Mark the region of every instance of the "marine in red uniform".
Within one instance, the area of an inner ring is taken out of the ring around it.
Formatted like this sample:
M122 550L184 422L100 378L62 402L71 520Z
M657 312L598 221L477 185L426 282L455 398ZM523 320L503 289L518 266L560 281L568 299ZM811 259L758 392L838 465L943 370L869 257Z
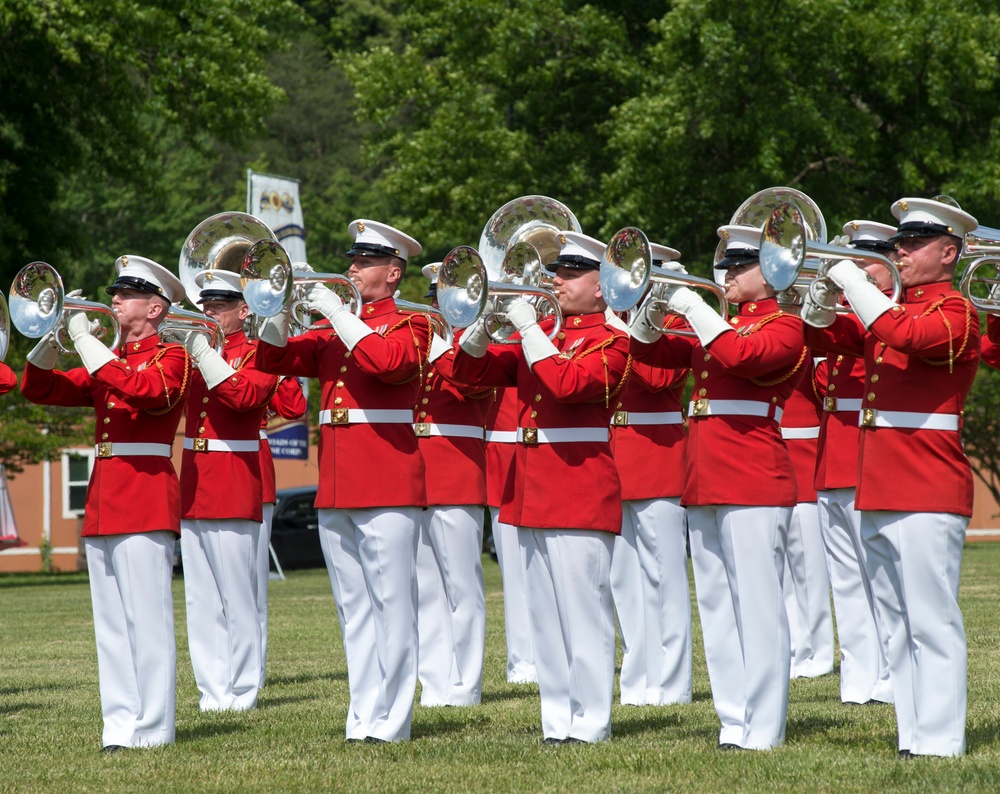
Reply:
M458 706L479 704L481 697L486 620L486 608L481 557L486 497L484 423L494 390L460 387L449 381L451 356L434 357L432 352L417 408L414 427L426 470L427 508L424 512L417 552L419 678L422 687L421 706ZM431 282L427 296L437 309L436 286L438 263L424 266L422 272ZM437 334L432 342L444 352L451 349Z
M980 358L979 318L969 302L951 284L966 233L978 225L973 217L955 206L928 199L906 198L893 203L892 212L899 221L897 236L900 273L905 293L897 305L848 260L829 266L827 276L848 302L863 325L833 315L834 294L810 299L803 308L803 318L823 330L810 331L809 339L831 351L866 357L866 391L862 400L857 505L862 512L862 536L867 552L865 560L888 637L888 655L902 758L918 755L954 756L964 754L967 693L967 651L963 622L957 599L965 530L972 511L973 486L971 468L963 450L960 433L962 410Z
M781 432L796 474L797 500L789 526L783 587L790 631L791 659L791 678L818 677L832 672L834 649L832 616L830 606L830 584L819 519L816 490L814 485L817 457L821 404L815 376L815 361L810 357L803 365L804 372L796 388L787 400L781 422Z
M858 465L859 414L865 389L865 363L863 357L832 354L817 368L816 379L823 400L815 482L821 530L826 551L840 654L841 700L846 703L863 704L893 701L885 650L886 640L872 592L871 583L863 561L865 553L861 537L861 516L855 505ZM895 253L895 244L887 241L897 232L895 226L855 219L842 227L853 248L892 258ZM891 287L889 272L883 265L873 264L865 269L884 291Z
M267 404L274 393L277 378L256 368L256 343L249 341L242 328L249 311L242 295L239 274L221 270L205 270L194 278L201 291L199 301L206 315L218 321L225 338L221 354L214 349L203 333L188 333L185 344L197 364L188 397L181 477L181 537L189 647L202 711L243 710L255 708L261 679L260 619L257 608L256 554L262 516L262 488L259 455L259 430Z
M525 300L513 301L506 314L520 333L521 345L491 345L480 320L462 338L454 363L455 377L474 386L516 387L518 402L518 437L514 465L507 480L499 520L517 526L525 574L530 623L540 694L544 742L552 744L601 741L610 738L615 659L614 617L610 588L610 564L613 539L621 529L621 490L609 442L609 422L628 368L627 336L607 323L598 270L605 244L581 234L566 232L560 235L562 249L555 263L546 267L555 271L554 286L564 318L563 331L551 342L552 319L537 322L535 309Z
M679 502L683 485L686 436L681 400L690 372L689 368L665 369L633 361L628 380L616 406L611 428L611 444L622 485L623 519L621 534L615 539L611 567L611 586L623 650L620 675L620 700L625 705L660 705L692 702L692 634L690 596L688 580L686 512ZM683 273L683 267L675 261L681 252L663 245L650 244L653 265ZM669 322L680 323L675 316Z
M17 374L7 365L0 360L0 394L5 394L17 387Z
M330 289L320 286L310 289L308 307L330 319L332 329L288 339L288 313L267 320L261 328L258 366L275 373L320 379L321 395L318 496L320 534L343 636L351 697L346 728L347 741L391 741L409 739L416 682L417 653L414 566L421 511L426 502L424 466L413 427L413 412L422 383L421 375L428 348L429 325L422 315L398 311L393 298L408 258L420 252L420 243L388 225L361 219L348 225L354 241L348 273L363 298L362 318L352 315Z
M692 290L682 286L669 289L668 312L685 316L698 338L662 335L665 312L647 303L632 323L631 353L639 361L668 368L690 367L695 377L693 399L689 410L685 478L681 502L687 509L692 564L713 698L721 721L720 749L766 749L784 742L789 684L789 630L781 593L787 531L797 494L794 472L779 430L782 411L800 376L809 351L803 345L801 320L780 310L772 289L763 279L758 260L760 228L724 225L718 233L726 242L726 256L715 267L725 270L726 300L738 306L738 314L727 322Z
M174 542L180 525L178 481L170 455L191 371L184 347L162 343L157 332L171 303L184 298L183 284L165 268L145 258L129 255L115 261L118 278L108 290L121 328L121 344L114 353L90 334L90 323L83 313L72 314L66 327L84 366L64 372L54 369L59 354L51 332L29 354L21 391L30 402L47 405L94 406L96 414L95 462L89 485L82 533L88 568L96 634L105 751L172 743L175 737L176 657L171 586Z
M524 572L520 556L517 528L500 520L500 509L504 489L512 468L517 440L518 417L516 388L496 388L485 420L486 438L487 499L491 520L491 531L503 585L504 623L507 654L507 680L511 683L537 683L524 580Z
M271 420L294 420L303 416L308 407L298 378L279 377L275 393L267 405L260 429L260 468L262 484L263 516L256 550L257 604L261 634L261 674L260 687L264 685L266 674L268 623L268 589L270 569L270 544L272 520L276 501L276 485L274 465L268 437L268 425Z

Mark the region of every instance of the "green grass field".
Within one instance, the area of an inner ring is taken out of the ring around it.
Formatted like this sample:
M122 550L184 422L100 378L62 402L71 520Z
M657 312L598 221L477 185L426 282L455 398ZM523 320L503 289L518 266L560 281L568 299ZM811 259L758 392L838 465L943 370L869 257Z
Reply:
M537 688L506 684L501 588L497 565L485 557L488 621L483 705L473 708L415 709L412 742L387 746L344 745L347 693L346 671L329 583L324 570L290 572L286 582L272 582L269 677L257 711L238 714L201 714L187 652L182 580L174 579L178 645L177 743L170 747L108 755L100 754L101 721L89 593L85 575L2 575L0 588L0 791L410 791L431 792L796 791L943 791L998 790L1000 782L1000 544L973 544L966 548L961 598L969 641L968 755L960 759L898 760L892 706L847 707L839 702L837 676L792 681L786 745L771 752L720 753L716 750L718 725L712 704L696 619L694 704L668 707L614 707L612 741L594 746L542 747Z

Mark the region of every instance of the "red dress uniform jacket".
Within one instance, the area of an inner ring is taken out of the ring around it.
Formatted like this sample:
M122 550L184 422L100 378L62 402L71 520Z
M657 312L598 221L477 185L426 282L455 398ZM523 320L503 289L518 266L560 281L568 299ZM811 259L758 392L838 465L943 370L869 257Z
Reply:
M321 379L321 408L337 413L337 409L402 410L412 419L422 381L421 377L428 347L429 327L425 316L398 311L391 297L364 305L363 321L375 330L349 351L333 329L312 332L288 340L286 347L275 347L261 341L258 350L258 367L270 372ZM424 466L411 421L395 423L323 424L319 435L319 483L316 504L318 508L352 508L426 505Z
M809 328L807 337L814 346L854 355L865 355L866 383L862 406L862 421L878 422L877 412L902 412L918 415L939 415L960 417L980 359L979 319L970 304L947 281L908 288L901 304L877 318L867 333L851 319L839 317L828 329ZM859 468L856 502L857 509L914 512L942 512L971 516L973 499L972 470L963 448L959 431L939 429L905 429L897 427L863 426L860 431Z
M629 366L627 337L606 323L603 312L566 318L563 330L554 343L560 354L541 360L530 370L518 345L492 345L485 356L477 359L459 350L455 356L454 371L456 379L477 386L516 387L519 428L531 429L580 428L608 430L610 419ZM516 443L514 464L508 476L500 508L500 521L517 526L545 529L561 528L590 529L620 533L622 516L620 484L609 441L573 441L565 443ZM551 330L551 319L541 322L543 330Z
M194 371L186 409L186 438L196 440L257 441L266 406L275 392L276 376L260 371L255 365L256 345L240 331L226 337L222 356L237 372L210 391L199 371ZM181 501L182 519L243 519L261 522L263 500L259 450L240 452L184 449L181 473Z
M119 360L109 362L91 376L83 367L65 371L39 369L28 362L22 380L22 392L29 401L39 404L67 406L93 406L96 413L95 440L96 444L117 443L153 443L172 446L183 409L183 397L192 373L187 353L181 345L163 343L155 335L119 347ZM180 533L180 497L178 479L170 457L150 456L101 456L95 458L87 495L82 536L114 535L169 530Z
M635 359L666 368L691 367L695 379L693 397L697 414L700 400L717 401L745 401L767 405L768 416L731 415L689 415L684 489L681 498L683 505L733 505L794 506L798 494L794 472L776 418L797 383L809 354L804 345L801 319L781 311L775 299L744 303L730 320L737 333L724 333L711 342L707 351L696 338L666 335L651 345L632 340L631 351Z
M297 378L279 378L275 393L267 405L261 426L261 441L259 454L262 485L262 501L266 504L276 503L276 483L272 453L266 432L270 421L279 418L287 420L295 420L304 415L307 405L301 386Z
M518 410L517 391L513 388L496 388L485 419L486 440L487 505L499 508L502 502L504 489L514 463L518 422Z
M689 375L689 369L665 369L634 361L612 419L611 444L621 483L623 500L633 500L680 496L683 490L686 429L681 421L672 424L660 419L651 424L636 423L642 414L665 413L678 420L683 418L682 401L683 389Z
M995 315L987 315L987 332L982 338L981 342L982 348L981 352L982 358L982 362L994 369L1000 369L1000 318Z
M820 435L818 444L815 486L818 490L830 490L856 487L858 474L859 410L854 405L860 406L865 390L865 363L863 357L848 356L839 354L832 354L817 368L816 377L818 388L823 400ZM848 316L860 324L853 314Z
M786 403L781 422L782 434L791 459L796 478L798 503L811 503L817 501L815 478L821 417L821 401L816 378L814 362L810 357L803 365L804 373Z
M17 377L15 372L8 366L4 363L0 361L0 394L5 394L14 389L17 385Z
M439 358L425 370L425 379L416 412L415 429L426 472L427 505L486 505L486 455L484 438L471 438L452 434L447 425L484 430L487 413L492 402L494 390L462 387L450 382L455 352L454 348Z

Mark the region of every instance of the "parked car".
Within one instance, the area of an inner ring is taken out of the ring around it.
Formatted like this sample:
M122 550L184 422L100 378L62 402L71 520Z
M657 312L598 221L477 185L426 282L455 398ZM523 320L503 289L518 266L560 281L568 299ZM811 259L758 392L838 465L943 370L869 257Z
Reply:
M281 568L302 568L325 567L318 531L318 521L317 510L314 506L317 490L317 486L304 486L278 490L272 523L271 544Z

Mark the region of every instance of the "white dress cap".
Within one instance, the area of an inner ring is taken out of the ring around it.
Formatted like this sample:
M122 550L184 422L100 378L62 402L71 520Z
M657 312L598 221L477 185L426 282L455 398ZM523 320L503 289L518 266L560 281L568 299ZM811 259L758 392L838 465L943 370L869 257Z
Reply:
M958 207L932 199L914 198L902 198L891 205L891 212L899 221L899 227L894 239L898 240L909 237L919 237L936 236L945 234L952 235L964 240L967 233L977 228L978 222L973 216Z
M560 231L557 236L557 240L560 246L559 254L555 262L544 265L547 270L554 272L557 267L566 267L574 269L598 270L606 248L606 243L580 233L568 231Z
M420 253L423 248L418 241L406 234L386 224L364 219L351 221L348 228L354 242L350 251L346 252L344 256L396 256L405 260Z
M123 255L116 260L115 267L118 277L112 286L106 288L106 294L113 295L120 289L128 289L160 295L173 304L182 300L185 294L185 289L180 279L164 267L150 259L136 255Z
M855 219L845 223L842 228L842 233L848 236L854 247L879 252L887 252L895 249L895 243L892 238L896 235L896 229L892 225L866 220Z
M724 269L759 260L759 250L762 231L761 227L737 225L723 225L716 230L719 238L725 242L725 257L715 264L715 268Z
M421 270L423 276L429 280L432 284L436 284L437 280L438 272L442 263L441 261L428 264L423 266Z
M660 244L651 242L649 247L652 261L654 265L661 262L670 262L679 259L681 254L679 250Z
M194 282L201 290L199 303L211 300L234 300L243 298L243 294L240 274L231 271L218 269L207 269L198 272L194 278Z

